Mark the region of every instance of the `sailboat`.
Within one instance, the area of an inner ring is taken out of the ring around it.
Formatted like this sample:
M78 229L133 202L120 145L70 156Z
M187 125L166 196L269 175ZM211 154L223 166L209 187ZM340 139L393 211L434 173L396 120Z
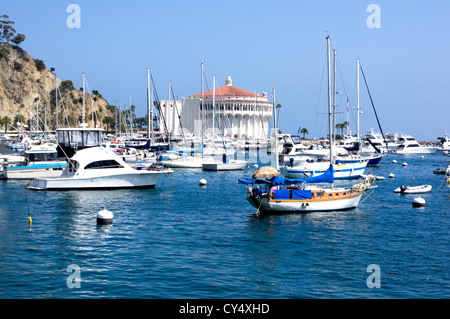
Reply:
M371 140L367 138L367 142L364 152L362 148L366 145L361 138L360 133L360 88L359 81L360 75L359 77L360 71L360 61L358 58L356 62L357 68L357 133L356 138L354 138L354 149L346 148L351 152L356 152L354 156L362 158L367 160L367 167L373 166L377 166L382 159L384 155L376 146ZM373 146L373 152L367 153L367 144ZM347 140L354 137L349 137L347 135ZM347 119L348 117L348 111L347 113ZM381 140L384 141L384 138Z
M335 136L333 129L333 125L332 124L329 133L330 147L330 155L328 161L321 157L315 158L306 157L302 155L298 156L288 156L290 157L288 161L284 160L285 164L281 169L281 171L285 177L292 178L300 178L316 176L324 173L332 163L334 170L334 179L356 179L362 176L370 159L359 155L339 155L335 150L336 146L333 141ZM334 83L336 83L336 49L334 49ZM334 101L334 109L336 106L336 101L335 97L336 93L335 84L333 91ZM331 96L330 98L330 110L331 108ZM334 110L331 114L335 114ZM330 75L330 82L331 80L331 73ZM323 149L322 152L327 150Z
M192 149L192 156L187 152L182 152L177 155L174 153L171 154L176 158L171 158L167 156L161 156L162 160L158 163L166 167L175 168L196 168L202 169L204 164L214 164L215 160L212 156L208 156L204 154L204 121L202 115L202 128L201 147L200 149L201 153L196 153L194 156L194 152ZM201 111L204 112L203 101L204 101L203 92L203 84L204 80L203 78L204 74L203 69L203 63L201 63L201 90L202 94L201 103Z
M326 211L347 210L357 207L364 191L376 187L372 185L375 179L372 175L367 176L363 183L357 184L350 188L340 187L336 189L333 185L334 179L333 164L330 164L326 172L322 175L308 178L298 179L292 179L280 177L279 173L276 169L272 175L266 175L266 178L258 178L257 171L252 177L252 179L239 179L238 183L244 184L248 185L247 190L247 200L257 209L257 214L262 213L267 214L291 212L300 213L318 211ZM330 137L332 132L331 89L330 62L330 38L327 36L328 58L328 101L329 129ZM320 183L330 183L331 187L321 187L314 185ZM330 143L330 159L333 159L333 143Z
M79 127L63 128L58 127L58 120L56 123L57 151L59 157L70 158L79 150L88 148L101 146L103 142L102 128L89 128L87 123L85 123L85 75L83 71L83 105L82 122ZM56 99L58 94L57 90L55 95ZM56 113L58 113L57 105L56 107ZM56 105L58 104L56 100Z
M227 151L225 143L223 143L223 148L224 152L223 157L221 162L217 160L212 163L202 163L202 170L213 171L223 171L242 170L248 165L248 161L244 160L240 160L234 159L232 160L228 159L226 151ZM216 119L215 116L215 77L214 75L213 80L213 118ZM212 141L213 147L215 147L214 134L214 124L213 127Z

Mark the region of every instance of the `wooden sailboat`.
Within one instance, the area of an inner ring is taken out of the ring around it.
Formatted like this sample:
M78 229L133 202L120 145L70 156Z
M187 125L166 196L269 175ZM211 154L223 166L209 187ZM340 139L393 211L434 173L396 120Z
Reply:
M318 211L328 211L347 210L357 207L364 191L368 189L373 188L372 184L376 179L370 174L363 183L357 184L350 188L336 188L332 185L334 181L333 166L331 163L328 169L324 174L318 176L301 179L290 179L280 177L278 171L273 174L271 178L260 179L254 175L252 179L239 179L238 183L244 184L248 185L247 190L247 199L252 205L258 209L257 214L261 213L268 214L292 212L299 213ZM328 98L329 132L331 138L332 128L330 57L330 38L327 36L328 56ZM313 184L330 183L331 187L320 187ZM330 143L330 159L333 159L333 143Z

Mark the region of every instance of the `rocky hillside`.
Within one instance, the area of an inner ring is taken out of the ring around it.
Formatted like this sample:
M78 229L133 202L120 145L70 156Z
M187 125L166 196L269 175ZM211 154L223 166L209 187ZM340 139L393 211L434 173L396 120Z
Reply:
M22 122L26 123L30 118L30 111L33 117L36 113L36 106L38 103L42 119L45 105L47 109L47 122L54 129L56 115L55 98L55 75L47 68L42 60L35 59L18 46L4 43L0 43L0 118L9 117L11 124L16 123L18 115L22 116ZM58 110L60 127L64 119L65 126L79 124L83 112L82 101L83 94L81 90L74 88L72 81L68 80L62 81L58 78ZM114 118L114 109L97 91L92 92L96 94L86 94L85 106L86 122L91 126L97 125L106 128L106 117ZM90 121L93 110L97 113L96 123Z

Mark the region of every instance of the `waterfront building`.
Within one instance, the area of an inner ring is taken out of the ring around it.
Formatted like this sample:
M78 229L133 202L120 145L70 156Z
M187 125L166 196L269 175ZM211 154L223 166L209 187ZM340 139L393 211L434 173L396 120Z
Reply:
M225 85L202 93L195 94L181 100L169 100L161 101L160 123L162 131L167 131L176 136L182 135L182 128L184 133L191 133L197 136L201 136L202 132L210 136L214 135L218 136L222 135L227 138L232 139L243 139L256 141L269 139L269 122L272 117L273 111L273 103L268 100L268 96L266 92L259 94L252 92L233 86L231 77L227 76Z

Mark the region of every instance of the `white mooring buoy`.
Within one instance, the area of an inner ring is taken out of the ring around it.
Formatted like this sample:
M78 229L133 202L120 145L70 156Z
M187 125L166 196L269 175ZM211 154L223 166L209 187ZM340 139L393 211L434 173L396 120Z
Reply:
M208 184L207 183L206 179L202 178L201 180L200 178L199 185L203 186Z
M397 160L393 160L392 163L397 163Z
M402 165L403 166L407 166L408 165L405 161Z
M426 202L425 201L424 199L419 196L420 197L414 198L413 203L412 202L413 207L424 207Z
M97 224L112 224L113 222L113 214L112 212L107 210L106 207L104 209L98 212L97 217Z
M390 178L394 178L395 176L396 175L392 173L387 176Z

